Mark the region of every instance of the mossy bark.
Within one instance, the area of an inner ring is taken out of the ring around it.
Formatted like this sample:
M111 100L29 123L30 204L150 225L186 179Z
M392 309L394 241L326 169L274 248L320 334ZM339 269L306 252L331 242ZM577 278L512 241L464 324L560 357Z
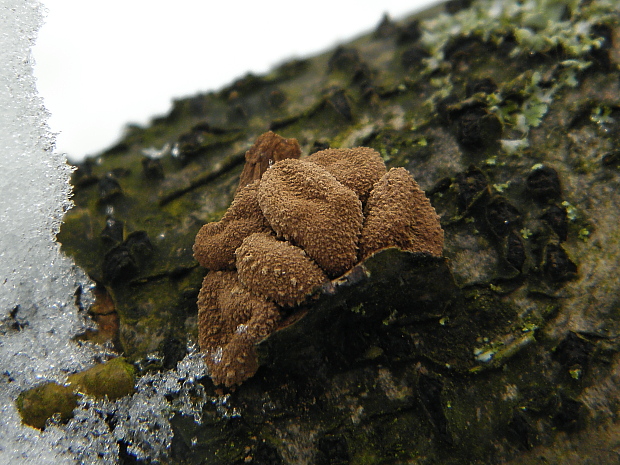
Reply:
M432 276L429 262L412 260L402 280L386 281L382 291L346 291L318 302L320 312L309 324L304 338L292 336L288 351L285 333L263 343L264 366L226 400L242 417L221 415L215 405L206 408L208 420L200 426L179 415L173 419L176 435L170 463L414 463L536 463L543 456L547 463L612 463L618 447L614 439L620 394L616 387L620 369L619 349L620 241L618 210L620 203L620 29L615 12L603 1L515 2L513 18L495 16L484 0L471 2L449 2L447 15L441 6L396 25L385 19L377 30L331 52L312 58L286 63L265 76L247 76L219 91L175 101L170 114L154 119L148 127L130 127L119 144L79 165L74 178L76 207L69 213L59 236L64 248L110 295L121 322L116 348L134 362L158 350L166 368L183 357L186 340L196 337L196 297L204 272L192 258L192 240L203 223L220 218L233 196L247 148L267 129L299 140L304 155L320 148L364 145L378 149L389 167L404 166L412 173L441 216L445 235L445 272L407 305L391 300L398 283L426 286L417 276ZM367 266L381 277L389 252ZM414 317L421 301L427 310L422 319ZM435 284L448 276L451 282L439 290ZM300 320L288 332L305 330ZM403 259L394 255L393 266L403 266ZM521 9L535 4L535 16ZM204 380L207 390L216 392L209 379Z
M50 418L58 416L57 421L67 421L73 417L73 412L78 402L78 393L100 399L106 398L114 400L134 393L135 373L134 367L121 357L117 357L104 363L93 366L87 370L69 375L66 384L60 385L54 382L47 382L21 393L17 401L18 409L24 423L37 428L42 429Z

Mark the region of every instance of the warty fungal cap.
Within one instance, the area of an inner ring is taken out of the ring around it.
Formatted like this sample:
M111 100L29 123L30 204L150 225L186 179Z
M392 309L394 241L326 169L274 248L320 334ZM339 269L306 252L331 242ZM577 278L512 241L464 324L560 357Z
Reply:
M443 245L443 233L438 216L428 199L407 170L403 168L393 168L375 184L366 205L365 218L359 245L361 260L381 249L391 247L397 247L402 250L414 252L424 252L441 257Z
M339 149L328 149L316 152L303 160L310 161L323 167L333 175L340 183L354 191L363 202L365 202L374 185L386 172L385 164L379 153L374 149L366 147L355 147L357 148Z
M259 180L257 180L238 190L231 205L223 217L219 222L208 223L202 226L197 235L193 246L194 256L200 265L211 270L220 270L233 269L235 261L234 252L241 244L244 238L253 233L258 232L271 231L258 204L257 197Z
M363 220L361 203L355 192L341 184L333 175L317 164L295 159L287 159L273 165L263 176L259 186L258 201L263 214L277 235L304 249L307 254L330 276L339 276L354 265L357 254L357 242Z
M298 142L295 138L286 139L270 131L268 131L257 138L256 142L253 145L245 154L245 164L239 180L239 189L254 181L261 179L264 172L274 163L289 158L299 158L301 154L301 150Z
M263 296L281 306L293 306L301 304L314 290L329 279L323 271L302 249L291 244L287 241L279 241L272 235L265 233L256 233L247 237L236 251L236 265L240 281L250 292Z
M251 293L244 288L239 281L235 271L211 271L205 276L198 300L198 312L199 344L202 351L206 353L205 360L210 371L210 375L215 384L222 384L228 387L238 384L254 375L258 367L258 361L254 345L273 331L280 319L280 314L276 305L262 297Z

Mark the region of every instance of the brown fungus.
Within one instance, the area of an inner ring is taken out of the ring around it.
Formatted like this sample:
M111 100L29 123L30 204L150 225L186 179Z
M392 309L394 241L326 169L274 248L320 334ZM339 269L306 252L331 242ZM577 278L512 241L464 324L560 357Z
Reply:
M212 271L205 276L198 300L199 346L206 355L206 362L213 380L215 384L222 384L228 387L238 384L254 375L258 367L258 361L254 345L273 331L280 319L280 312L275 304L247 291L238 280L237 273L233 271Z
M253 376L258 366L255 344L275 331L280 321L280 307L294 307L303 303L321 286L351 269L359 258L364 259L380 249L393 247L440 256L442 251L443 235L435 210L405 168L392 169L388 173L378 153L368 148L322 150L303 160L297 159L299 149L292 149L293 157L282 156L279 148L299 146L268 132L247 152L244 173L251 173L253 181L244 186L243 175L235 199L221 221L203 226L196 238L194 253L200 264L212 270L205 277L198 299L199 341L214 383L231 387Z
M366 206L366 213L359 246L362 260L378 250L389 247L397 247L403 250L414 252L424 252L441 257L443 245L443 231L439 222L439 218L430 202L406 169L402 168L393 168L375 184Z
M374 184L386 173L386 168L383 160L378 152L373 149L365 147L358 147L350 149L328 149L317 152L303 159L320 165L328 171L341 183L355 192L364 203L372 189Z
M255 233L246 238L236 252L236 264L240 281L252 293L263 296L282 306L294 306L300 304L315 290L328 279L320 267L308 257L304 250L291 244L287 241L280 241L270 234L262 233Z
M357 242L363 219L361 203L357 195L338 181L333 175L319 165L295 159L287 159L273 165L263 176L259 185L258 202L265 217L277 235L304 249L307 254L330 276L338 276L352 267L356 260Z
M268 131L257 138L253 146L246 152L245 157L246 161L242 172L240 176L239 189L254 181L259 180L267 169L275 162L289 158L299 158L301 154L301 150L298 142L295 138L286 139L270 131Z
M270 230L258 204L257 197L259 180L239 189L232 204L219 222L207 223L201 228L196 237L193 249L195 258L202 266L211 270L218 270L233 269L235 261L234 252L242 242L244 238L255 232L262 232Z

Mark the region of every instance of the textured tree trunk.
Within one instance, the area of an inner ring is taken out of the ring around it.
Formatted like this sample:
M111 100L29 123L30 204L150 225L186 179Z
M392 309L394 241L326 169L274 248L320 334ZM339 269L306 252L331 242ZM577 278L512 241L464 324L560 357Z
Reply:
M119 332L85 336L111 339L117 350L136 363L157 350L162 356L160 368L170 368L185 355L187 340L196 340L196 299L204 272L191 256L194 237L203 223L219 219L233 198L246 151L258 136L268 130L299 141L304 156L324 147L370 146L380 152L388 167L404 166L411 172L438 211L445 232L444 261L386 252L367 265L372 279L321 297L303 318L259 344L262 365L255 377L238 387L225 402L242 415L223 415L215 403L204 408L207 420L200 426L179 414L174 417L175 436L170 463L297 463L342 464L433 463L456 464L487 463L616 463L620 324L620 239L618 211L620 204L620 54L618 18L612 1L451 2L397 24L385 18L373 32L322 56L286 63L264 76L246 76L220 91L175 101L171 112L145 127L129 127L119 144L79 165L74 178L76 207L68 214L59 238L65 251L99 283L102 300L107 293L114 306L99 304L93 313L118 315ZM214 396L219 392L207 377L202 382Z

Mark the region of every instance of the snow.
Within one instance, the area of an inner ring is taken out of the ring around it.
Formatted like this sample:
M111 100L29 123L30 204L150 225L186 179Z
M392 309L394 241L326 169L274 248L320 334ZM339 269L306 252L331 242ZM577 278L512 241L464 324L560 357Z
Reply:
M168 420L176 411L200 421L203 404L208 400L198 379L206 375L205 363L195 347L188 347L188 354L175 369L144 376L137 381L135 394L112 402L81 397L73 418L66 424L58 424L52 419L43 431L22 425L15 401L21 392L45 381L65 382L67 374L89 368L97 361L115 356L105 347L76 342L71 339L92 325L85 312L91 301L92 284L82 270L60 251L60 246L55 240L65 212L71 207L69 178L72 171L64 155L54 152L54 137L47 124L49 115L37 93L31 50L42 22L41 4L33 0L0 0L0 130L0 222L2 229L0 240L0 463L57 464L113 464L118 462L118 441L123 440L135 457L157 459L165 457L174 433ZM215 405L221 399L210 399Z
M46 379L63 382L67 373L87 368L91 364L94 353L69 342L70 338L85 327L87 323L76 307L74 293L81 284L87 292L89 285L86 276L68 259L62 255L55 240L64 212L71 207L69 178L71 169L62 155L53 153L54 139L46 124L48 115L37 95L30 52L41 22L39 3L32 1L2 0L0 18L0 54L3 65L0 93L0 219L3 231L0 243L0 403L2 410L2 424L0 432L0 463L65 463L38 431L22 426L15 404L16 397L23 390Z

